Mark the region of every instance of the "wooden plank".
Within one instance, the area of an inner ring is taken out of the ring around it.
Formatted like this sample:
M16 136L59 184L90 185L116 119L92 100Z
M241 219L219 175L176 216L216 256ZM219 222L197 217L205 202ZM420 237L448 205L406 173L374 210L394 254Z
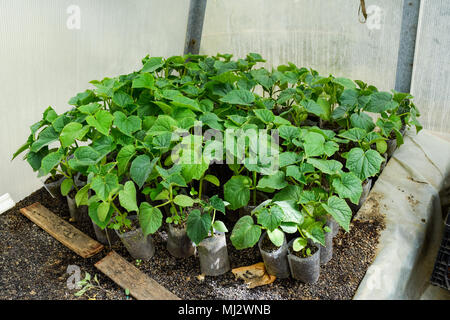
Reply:
M87 258L92 256L103 250L104 246L100 243L91 238L66 221L62 219L43 206L38 201L30 206L20 209L20 212L64 245L75 252L83 258Z
M130 263L114 251L112 251L94 265L98 269L110 278L117 284L124 289L128 289L131 295L138 300L179 300L179 298L166 289L154 280L143 273Z

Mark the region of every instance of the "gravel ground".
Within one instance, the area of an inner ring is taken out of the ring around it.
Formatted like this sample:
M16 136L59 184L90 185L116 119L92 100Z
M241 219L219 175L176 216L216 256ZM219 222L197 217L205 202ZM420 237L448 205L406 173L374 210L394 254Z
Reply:
M42 188L21 201L13 208L0 216L0 299L130 299L123 290L94 267L94 263L106 255L106 250L89 259L83 259L60 243L21 214L18 210L37 201L64 219L69 220L68 208L64 198L53 198ZM167 233L162 230L153 236L156 248L156 255L150 260L137 264L120 243L113 246L116 251L162 285L183 299L265 299L269 300L286 299L351 299L370 264L373 260L380 232L383 228L382 221L365 222L353 221L351 231L347 234L341 230L335 238L333 258L329 263L321 267L321 273L318 282L312 285L304 284L293 279L278 279L270 285L250 289L240 280L236 280L231 272L218 277L205 277L203 281L196 278L200 273L198 257L192 257L185 259L177 259L171 256L165 248ZM66 270L69 265L79 266L83 278L86 271L93 276L97 274L101 288L93 288L80 297L74 295L77 290L68 288L67 282L70 277ZM257 247L238 251L234 249L228 238L228 250L232 268L250 265L262 261ZM95 238L93 228L90 222L74 224L82 231Z

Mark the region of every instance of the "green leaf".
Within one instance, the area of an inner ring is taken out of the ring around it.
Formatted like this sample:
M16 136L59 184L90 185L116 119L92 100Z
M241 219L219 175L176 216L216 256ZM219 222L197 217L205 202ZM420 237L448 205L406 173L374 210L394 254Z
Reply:
M339 149L339 144L333 141L326 141L324 145L325 154L329 157L333 156L335 152L337 152Z
M135 132L142 129L141 128L142 122L140 118L136 116L133 115L128 117L123 113L117 110L114 114L114 125L123 133L129 136L130 136Z
M266 124L271 123L275 120L275 117L271 110L263 109L255 109L253 111L258 119L259 119Z
M269 230L269 231L273 231L274 230L280 225L284 218L284 213L282 209L278 206L273 206L269 208L263 208L257 215L257 222L263 227Z
M275 189L277 190L282 189L288 185L288 184L285 180L285 173L281 171L278 171L272 175L268 176L264 176L259 180L257 185L257 189L267 189L265 188L271 189Z
M82 205L88 205L89 195L90 186L91 185L87 184L81 188L77 193L75 196L75 200L76 204L78 207Z
M249 248L255 245L258 241L261 235L261 228L257 225L255 225L253 220L251 216L244 216L238 220L233 229L230 239L234 247L239 250Z
M215 185L216 186L220 186L220 182L218 178L216 176L212 175L207 175L204 177L204 181L205 180Z
M305 141L304 145L305 153L307 157L322 156L325 152L325 139L322 134L321 134L314 132L310 132L305 135L304 140Z
M303 105L308 112L316 115L324 119L328 119L329 117L330 111L329 106L325 100L322 100L320 104L315 102L314 100L308 99L305 101L303 101Z
M146 202L142 202L139 208L139 214L138 216L140 225L142 229L143 234L146 236L154 233L158 230L162 223L162 219L163 217L161 211L157 208L153 207Z
M307 239L298 237L300 238L296 238L293 243L293 250L297 252L303 249L307 246Z
M334 79L333 82L341 85L346 89L356 89L356 85L355 84L352 80L345 78L339 77Z
M174 203L178 205L178 206L185 207L191 207L194 205L194 201L191 197L184 195L177 195L174 199Z
M172 118L172 117L165 115L159 115L158 117L148 132L149 134L153 135L157 135L161 134L165 132L173 132L174 130L177 126L177 121Z
M341 105L347 107L352 110L357 104L358 106L358 95L359 97L358 91L357 91L353 89L345 89L339 98L339 101Z
M300 129L297 127L296 127L289 125L281 125L278 129L280 137L288 141L291 141L300 136Z
M51 125L40 132L38 138L31 146L30 150L35 153L39 151L44 147L59 139L59 134L58 134Z
M86 118L86 122L91 126L104 135L109 135L109 130L112 124L114 117L108 111L104 110L100 110L96 112L95 116L89 116Z
M375 92L370 96L370 100L365 109L367 112L381 113L390 109L392 106L391 104L393 96L388 92Z
M112 207L109 208L109 212L107 212L107 216L102 220L100 218L98 214L98 209L101 203L97 202L93 202L89 204L89 206L88 213L93 222L102 229L106 229L104 228L109 224L113 211Z
M132 157L135 155L136 151L134 146L132 145L125 145L118 153L116 159L117 163L118 173L119 177L121 175L127 171L128 164Z
M279 155L279 166L282 167L288 166L296 163L302 160L302 158L300 154L293 152L284 152Z
M121 107L124 107L130 104L133 104L134 102L133 98L129 95L126 93L122 91L118 91L113 94L113 96L112 101L116 104Z
M213 224L214 231L215 230L219 232L228 232L228 230L223 222L221 221L216 220Z
M75 159L68 160L70 165L71 161L76 159L78 164L82 166L85 166L94 165L99 161L101 160L102 156L101 154L90 146L81 146L75 150L74 155Z
M233 210L243 207L247 204L250 198L250 191L249 187L251 186L251 181L248 177L242 176L233 176L224 186L224 199L230 203L230 208Z
M153 89L155 88L154 83L154 77L149 73L142 73L132 81L132 88L142 88Z
M100 221L105 221L108 215L110 208L110 203L108 202L101 202L97 209L97 215Z
M322 172L329 175L333 175L340 174L343 166L341 163L335 160L326 160L310 158L306 160L308 164L309 163Z
M138 212L138 208L136 198L136 189L134 183L131 181L127 181L124 186L123 191L122 189L119 193L119 197L120 205L124 208L129 212L134 211Z
M357 175L362 181L366 180L369 177L375 176L380 170L381 163L385 160L377 151L373 150L369 150L365 152L359 148L354 148L350 150L347 156L346 164L346 168Z
M273 230L268 230L267 233L268 236L271 241L275 246L279 247L283 245L285 237L283 232L277 228Z
M41 174L43 175L47 175L54 168L59 164L62 158L62 153L61 155L60 151L56 151L46 155L46 156L42 158L41 165Z
M380 141L376 141L376 146L377 150L380 154L384 154L387 150L387 145L386 141L382 140L378 140Z
M344 133L339 134L339 136L349 140L351 141L358 142L363 140L363 139L367 134L367 133L364 129L358 128L352 128L352 129L342 132Z
M338 178L333 179L332 185L338 195L342 198L348 198L354 204L358 205L361 195L363 190L361 181L354 173L350 172L348 173L344 173Z
M64 179L60 187L61 193L63 196L67 196L71 190L74 184L73 179Z
M215 195L209 199L209 204L216 210L221 212L225 214L225 205L222 199L221 199L216 195Z
M65 126L61 132L59 139L60 139L62 147L66 148L70 146L74 143L76 139L81 139L87 132L86 128L83 128L83 125L79 123L75 122L71 122Z
M327 204L322 204L322 208L323 207L327 213L329 213L344 230L349 231L350 220L352 216L352 212L345 201L345 200L339 198L335 196L331 196L328 200Z
M228 103L228 104L245 105L250 106L255 100L254 96L250 91L238 89L234 89L226 94L223 98L220 99L221 102Z
M118 177L111 173L109 173L104 176L97 176L93 178L91 184L91 188L95 191L97 196L102 200L104 201L108 201L109 196L113 193L118 190L119 186L118 181Z
M368 132L372 131L375 127L375 125L371 117L365 113L360 114L355 113L351 115L350 120L353 127L364 129L367 133Z
M159 158L155 158L152 160L146 155L138 155L133 161L130 168L130 176L136 183L140 190L144 184L154 167Z
M193 209L189 214L187 221L187 225L186 229L188 237L197 245L204 239L208 236L210 228L211 228L212 222L210 215L206 213L202 213L197 209Z
M89 115L91 115L95 113L101 106L99 103L93 102L95 103L90 103L86 105L81 105L83 106L78 107L78 110L82 113Z
M143 73L150 72L150 73L155 71L165 65L162 58L160 57L152 57L148 59L148 60L144 65L141 71Z

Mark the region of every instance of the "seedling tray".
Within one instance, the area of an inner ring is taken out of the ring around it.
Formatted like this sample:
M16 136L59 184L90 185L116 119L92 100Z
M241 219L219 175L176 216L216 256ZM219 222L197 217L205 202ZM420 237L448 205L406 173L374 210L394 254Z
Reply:
M443 237L437 257L435 263L431 279L431 284L441 287L445 289L450 290L450 210L445 223L446 225Z

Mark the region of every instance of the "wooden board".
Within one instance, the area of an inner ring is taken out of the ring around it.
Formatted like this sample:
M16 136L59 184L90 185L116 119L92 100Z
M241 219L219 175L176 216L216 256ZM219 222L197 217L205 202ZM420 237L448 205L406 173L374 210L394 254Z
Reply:
M87 258L92 256L103 250L104 246L100 243L91 238L66 221L62 219L43 206L38 201L30 206L20 209L20 212L64 245L75 252L83 258Z
M179 298L170 292L154 280L147 276L126 260L114 251L112 251L101 260L96 263L95 267L105 274L121 287L124 289L128 289L131 295L138 300L179 300Z

